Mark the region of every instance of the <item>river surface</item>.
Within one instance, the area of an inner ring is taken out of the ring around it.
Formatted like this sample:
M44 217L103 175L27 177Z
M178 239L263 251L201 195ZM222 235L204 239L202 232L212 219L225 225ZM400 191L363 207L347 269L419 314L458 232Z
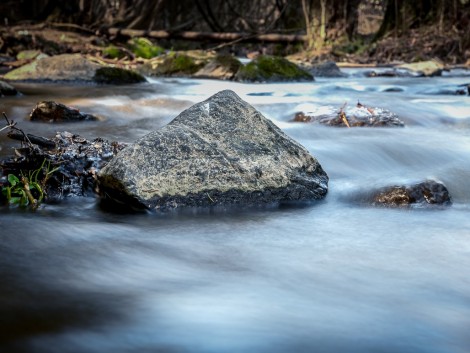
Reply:
M151 79L148 84L122 87L37 84L17 84L23 96L0 99L0 107L27 132L50 137L57 131L69 130L90 139L97 137L130 142L171 121L179 112L223 89L232 89L315 155L331 179L326 199L310 204L231 209L207 209L165 214L118 215L100 210L96 198L72 198L58 205L45 205L35 212L12 208L0 209L0 352L67 353L142 353L159 352L230 353L234 352L417 353L470 353L470 97L452 95L459 85L470 83L469 72L455 71L436 78L365 78L360 70L349 70L350 77L338 79L318 79L313 83L267 84L244 84L204 80L174 79ZM387 185L417 182L430 178L446 183L454 205L444 209L393 209L373 207L357 201L357 193ZM326 106L355 105L358 100L367 106L387 108L398 114L407 126L403 128L337 128L289 122L299 109ZM28 122L26 117L39 100L55 100L102 117L104 121L54 125ZM0 157L9 156L18 143L7 139L2 131L0 138Z

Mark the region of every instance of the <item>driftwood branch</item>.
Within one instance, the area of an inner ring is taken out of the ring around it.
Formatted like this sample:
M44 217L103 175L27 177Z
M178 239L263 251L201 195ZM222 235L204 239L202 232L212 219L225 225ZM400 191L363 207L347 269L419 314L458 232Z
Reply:
M288 43L299 42L305 42L308 40L308 36L304 35L288 34L276 34L272 33L262 34L238 33L234 32L199 32L189 31L173 32L161 30L159 31L150 31L130 29L108 28L101 34L106 34L112 36L143 37L147 37L155 39L179 39L191 41L205 41L205 40L226 42L224 41L234 41L236 40L250 42L284 42Z
M55 142L49 139L43 137L30 134L26 134L26 136L24 133L17 131L13 130L9 132L8 132L7 136L12 139L24 142L29 142L37 145L44 148L55 148L56 146Z

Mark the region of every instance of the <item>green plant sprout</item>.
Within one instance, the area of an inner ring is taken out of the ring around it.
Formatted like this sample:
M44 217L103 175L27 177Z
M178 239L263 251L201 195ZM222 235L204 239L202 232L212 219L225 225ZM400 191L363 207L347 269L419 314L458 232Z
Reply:
M13 205L18 205L24 207L29 205L35 210L45 197L45 186L48 179L51 175L59 169L58 167L51 170L49 160L46 167L46 159L45 159L38 169L29 172L27 177L22 171L20 177L10 173L7 178L9 186L2 186L2 193L8 204ZM46 169L43 173L44 177L39 181L39 177L44 168Z

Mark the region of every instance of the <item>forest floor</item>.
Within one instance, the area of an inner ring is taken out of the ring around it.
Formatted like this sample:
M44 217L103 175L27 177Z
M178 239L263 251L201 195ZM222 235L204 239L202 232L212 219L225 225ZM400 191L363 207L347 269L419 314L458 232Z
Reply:
M460 65L470 67L470 38L467 33L463 33L451 28L444 32L439 30L435 25L408 31L406 35L396 36L392 33L378 41L363 38L350 42L336 42L316 50L307 51L302 49L301 45L290 45L284 46L284 51L280 50L283 46L278 44L248 43L242 43L222 45L222 51L229 51L239 56L261 53L288 55L294 61L307 61L315 63L331 60L339 63L355 65L388 65L398 63L406 63L433 59L437 59L449 66ZM126 48L126 38L112 38L97 34L91 30L74 25L56 24L44 24L9 27L0 27L0 67L3 63L2 74L6 71L7 62L10 69L20 66L24 63L24 59L16 60L17 53L26 50L36 50L51 55L66 53L83 53L103 57L105 48L112 44L124 49ZM159 45L172 50L182 48L193 49L197 48L204 49L217 47L217 43L177 42L166 41Z

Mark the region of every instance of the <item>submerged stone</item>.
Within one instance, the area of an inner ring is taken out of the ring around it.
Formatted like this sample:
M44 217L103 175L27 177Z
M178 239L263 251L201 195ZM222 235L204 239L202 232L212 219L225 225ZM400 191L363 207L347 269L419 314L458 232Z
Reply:
M261 55L248 64L241 67L235 77L235 80L239 81L258 82L292 81L313 81L314 77L310 73L284 58L275 56Z
M145 136L119 153L99 174L100 192L104 199L119 203L152 209L165 209L186 206L204 206L238 204L256 204L295 200L310 200L323 198L327 194L328 177L317 160L303 147L286 135L276 126L253 107L239 98L233 91L222 91L184 111L166 126Z
M404 122L400 120L397 115L386 109L378 108L379 107L372 108L358 103L357 106L341 108L330 106L312 107L308 110L302 109L303 107L299 105L299 111L294 116L293 121L307 123L307 122L318 123L324 125L339 127L404 127Z
M61 122L74 122L87 120L89 121L100 120L95 116L90 114L86 114L82 113L77 109L69 107L63 104L50 101L43 101L38 103L31 113L30 118L31 121L40 121L52 123Z
M349 76L345 73L341 71L341 70L334 61L328 61L326 62L314 65L310 71L313 75L315 77L345 77Z
M417 184L406 186L396 186L386 187L380 190L373 195L372 202L375 205L394 207L398 207L414 205L420 205L424 206L429 205L451 205L451 199L448 191L446 187L443 183L432 180L427 180Z

